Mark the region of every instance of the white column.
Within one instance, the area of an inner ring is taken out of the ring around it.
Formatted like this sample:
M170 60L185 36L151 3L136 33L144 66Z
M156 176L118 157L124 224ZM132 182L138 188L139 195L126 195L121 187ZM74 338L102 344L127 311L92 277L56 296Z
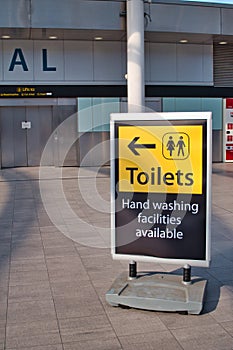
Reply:
M145 93L144 70L144 0L127 0L127 67L127 72L128 94L128 112L141 112L144 110L145 100Z

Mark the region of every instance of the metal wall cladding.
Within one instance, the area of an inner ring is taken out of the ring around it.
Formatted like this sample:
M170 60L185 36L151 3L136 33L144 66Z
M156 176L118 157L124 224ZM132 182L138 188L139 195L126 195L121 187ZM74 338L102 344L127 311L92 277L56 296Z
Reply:
M7 82L63 82L116 83L126 83L125 76L127 69L125 50L125 45L119 41L63 41L59 40L55 41L39 40L0 40L0 77L0 81ZM147 83L173 83L206 84L211 85L213 82L213 72L212 45L202 45L194 44L190 45L158 43L146 43L146 56L145 75Z
M223 138L223 134L222 130L213 130L212 133L212 137L214 141L212 144L212 161L215 162L222 162L223 160L222 148Z
M146 29L150 31L171 32L191 33L214 34L219 34L221 29L220 25L220 21L221 13L220 8L214 7L185 5L169 4L153 4L151 7L151 11L150 15L152 19L152 21L148 23L148 28Z
M233 83L233 44L223 45L216 44L214 47L213 61L214 63L214 84L215 86L219 86L232 87Z
M89 30L110 30L114 31L125 30L126 21L126 17L121 15L125 13L125 1L115 0L54 0L0 0L0 28L28 29L47 28ZM232 20L233 8L221 7L221 4L212 6L208 6L201 4L185 4L153 3L149 6L147 3L145 7L145 12L150 14L151 21L147 21L146 32L183 33L189 33L225 35L233 35L233 25ZM27 36L31 38L31 32L27 32Z
M227 35L232 35L233 33L233 23L232 19L233 13L233 9L227 8L223 8L221 9L222 21L221 23L222 27L222 33L220 34Z
M212 84L213 78L212 45L206 45L188 44L184 45L180 44L152 43L147 44L146 57L146 80L150 82L171 83L189 83L193 84L197 83L202 84Z
M68 0L65 1L61 0L0 0L1 11L0 16L1 27L16 28L52 28L75 29L115 30L125 29L125 18L120 16L125 7L125 1L110 1ZM151 19L146 30L150 31L177 32L218 34L222 33L220 23L224 24L225 31L229 34L229 25L232 30L231 17L228 10L221 13L221 9L217 7L193 6L173 4L151 4Z
M61 28L84 29L120 29L121 27L122 20L119 15L121 11L122 5L120 2L106 1L70 0L62 1L64 0L32 0L32 28Z
M1 147L1 167L32 166L39 166L41 163L41 159L43 159L42 166L49 166L53 165L58 166L78 166L76 142L66 149L67 141L77 139L77 119L75 113L77 109L73 99L56 99L38 100L32 99L30 106L26 100L12 99L11 106L7 105L9 102L0 107L0 115L1 137L0 143Z
M0 7L1 9L0 14L0 18L1 28L29 28L30 26L30 0L0 0Z

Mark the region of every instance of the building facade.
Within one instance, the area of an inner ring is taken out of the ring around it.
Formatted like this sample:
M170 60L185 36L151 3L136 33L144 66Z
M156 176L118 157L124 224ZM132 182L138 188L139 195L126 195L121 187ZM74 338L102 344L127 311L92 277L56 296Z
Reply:
M45 0L0 0L1 9L0 16L0 145L1 167L30 166L39 166L45 145L50 141L44 161L44 165L95 166L107 163L109 156L109 113L125 111L127 96L127 39L126 30L127 12L126 1L112 0ZM233 97L233 66L232 62L233 44L233 5L178 1L144 1L145 35L145 90L147 111L213 111L213 161L219 162L224 161L226 124L224 109L226 105L225 99ZM64 156L62 152L66 138L74 141Z

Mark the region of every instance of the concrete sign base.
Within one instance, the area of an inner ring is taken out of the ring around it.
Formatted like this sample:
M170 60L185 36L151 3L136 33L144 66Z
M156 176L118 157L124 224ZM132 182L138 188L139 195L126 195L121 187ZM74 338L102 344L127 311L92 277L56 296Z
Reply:
M184 285L182 276L163 273L139 272L136 279L130 279L125 271L116 279L110 289L106 294L106 301L113 306L126 306L139 309L172 312L186 312L189 314L200 314L202 310L204 294L207 280L197 277L192 277L191 284Z

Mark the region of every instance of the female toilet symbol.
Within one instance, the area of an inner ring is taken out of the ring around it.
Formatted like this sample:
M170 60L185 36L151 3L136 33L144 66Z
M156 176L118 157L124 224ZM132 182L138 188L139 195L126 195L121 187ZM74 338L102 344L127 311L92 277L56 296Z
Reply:
M175 144L173 140L173 137L171 136L169 136L169 139L166 146L168 151L170 152L170 157L172 157L172 153L175 149Z

